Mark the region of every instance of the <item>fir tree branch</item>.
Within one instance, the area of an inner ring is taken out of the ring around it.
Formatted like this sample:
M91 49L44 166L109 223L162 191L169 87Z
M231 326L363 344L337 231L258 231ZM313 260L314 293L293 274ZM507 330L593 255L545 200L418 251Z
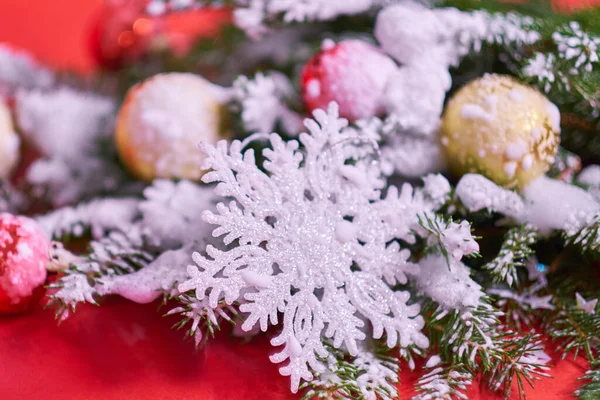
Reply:
M545 371L551 369L545 365L547 356L543 352L544 348L541 341L541 337L535 333L531 332L523 336L516 336L511 332L506 332L500 343L500 351L493 352L493 365L490 371L486 371L486 378L489 382L490 387L495 390L501 390L505 394L505 398L508 399L513 384L516 380L519 396L524 396L525 382L533 387L533 381L541 376L550 377ZM545 355L543 357L538 357L539 352Z
M505 235L503 243L498 255L494 259L483 266L484 269L489 270L495 281L505 281L510 287L514 283L518 283L518 279L517 268L525 266L525 262L534 252L531 247L535 244L538 238L538 232L535 227L526 224L509 229Z
M399 359L391 354L389 349L384 346L382 341L371 340L367 345L361 348L357 356L353 357L341 350L329 345L330 357L321 361L329 366L326 372L319 375L313 380L302 384L301 388L306 389L303 400L319 398L328 399L349 399L366 400L376 398L393 400L398 394L395 385L398 381Z
M483 301L479 307L466 310L449 312L439 309L435 311L430 320L431 337L438 348L442 357L452 365L463 365L470 370L481 372L491 388L495 390L500 390L508 397L515 378L520 395L524 393L524 383L532 384L533 380L540 376L546 376L544 371L548 369L537 357L543 349L539 335L531 332L525 335L521 335L506 329L500 324L499 319L503 314L490 305L489 301Z
M426 213L422 215L418 215L418 223L425 233L420 235L428 238L427 248L424 253L442 254L449 265L451 256L456 262L461 260L463 256L480 257L478 252L479 247L471 233L471 226L469 222L464 220L459 224L453 222L452 218L447 218L440 214L436 214L432 217Z
M580 271L576 277L569 271L564 271L563 275L559 272L549 280L548 290L553 297L553 302L556 306L556 311L547 313L544 317L544 330L551 336L552 340L557 342L564 358L571 354L576 358L582 351L590 365L590 370L580 379L589 381L574 393L581 399L589 400L598 398L600 394L600 358L598 358L598 347L600 343L600 315L597 310L596 301L591 299L598 293L597 283L588 276L590 271ZM585 305L580 302L584 297L588 300ZM564 273L569 274L565 278ZM582 297L579 292L583 293Z
M71 313L75 312L77 304L82 303L89 303L97 305L96 301L94 297L98 294L95 288L95 280L80 271L71 270L63 277L53 284L48 287L55 292L50 295L50 299L46 307L55 309L55 318L60 322L68 318Z
M90 252L79 260L74 266L77 270L94 273L98 275L113 274L127 274L138 270L147 265L156 258L156 254L146 250L144 241L140 236L133 233L127 234L117 231L113 231L107 236L97 241L90 242L89 246Z
M419 394L411 399L414 400L423 400L438 399L445 400L462 399L467 400L466 389L471 385L474 378L473 372L461 364L455 364L445 367L440 365L440 360L439 356L431 356L424 369L428 371L419 380L416 385L415 389Z
M584 381L588 381L587 383L578 389L575 393L579 399L584 400L594 400L600 398L600 359L596 359L590 363L590 368L580 380Z
M600 334L600 314L593 312L588 312L580 308L575 301L572 291L570 295L573 299L566 298L555 292L553 301L556 306L556 312L548 314L545 324L545 331L551 336L553 340L558 342L563 351L563 358L573 351L575 359L581 350L590 362L594 361L595 357L592 349L598 345Z
M63 238L71 236L78 237L82 237L89 228L93 237L100 238L107 232L120 229L126 224L131 223L139 216L138 208L140 200L133 198L113 199L107 198L95 200L72 207L67 206L43 215L37 217L37 221L43 229L47 232L49 236L56 238Z
M215 308L210 307L208 298L201 300L196 299L195 296L185 295L178 296L178 300L182 305L169 311L166 315L173 315L178 314L184 318L172 327L180 330L190 323L192 324L186 331L186 335L193 338L196 346L199 347L203 341L205 341L210 337L214 337L217 330L220 330L220 322L224 320L233 324L237 323L233 319L239 316L238 310L232 305L228 305L223 301Z
M591 223L588 224L574 233L570 232L563 232L562 236L567 246L575 246L579 249L581 253L586 253L589 255L596 257L600 257L600 216L596 216Z
M60 320L64 320L69 316L70 312L74 312L78 303L85 302L96 304L95 296L100 295L97 286L102 284L102 278L131 273L138 270L147 265L156 258L156 254L146 251L141 236L132 234L128 235L118 231L113 231L107 236L97 241L90 242L88 254L81 256L74 255L60 246L56 245L51 249L52 263L66 274L48 287L55 290L50 296L49 307L56 307L56 317Z

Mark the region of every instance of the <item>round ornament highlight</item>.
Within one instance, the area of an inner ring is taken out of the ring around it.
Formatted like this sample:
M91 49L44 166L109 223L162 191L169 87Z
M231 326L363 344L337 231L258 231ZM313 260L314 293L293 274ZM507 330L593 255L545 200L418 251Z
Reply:
M46 278L46 265L48 261L48 251L49 243L46 236L34 221L28 218L1 212L0 217L0 314L10 314L25 311L29 306L34 298L34 291L44 283Z
M447 104L442 119L440 140L451 172L458 176L468 173L480 173L500 185L510 188L523 186L544 174L549 169L555 158L560 140L560 113L557 107L538 91L508 76L488 74L467 84L456 93Z
M118 114L115 140L118 152L122 161L131 173L140 179L148 181L158 178L199 180L203 174L201 167L203 156L198 145L201 141L214 143L227 137L227 112L225 104L227 95L226 91L201 77L190 73L164 73L152 77L130 89Z

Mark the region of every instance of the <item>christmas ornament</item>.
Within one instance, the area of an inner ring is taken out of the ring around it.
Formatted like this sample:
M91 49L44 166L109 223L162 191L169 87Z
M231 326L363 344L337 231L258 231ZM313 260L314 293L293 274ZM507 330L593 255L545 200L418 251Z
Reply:
M104 6L101 10L95 23L90 38L90 46L93 56L100 65L106 68L115 69L127 62L134 61L142 57L149 49L153 40L163 29L161 19L146 14L145 10L148 0L110 0L105 2Z
M128 62L137 61L149 52L155 51L168 50L177 56L185 56L192 48L198 38L215 36L223 26L231 21L231 13L229 9L216 7L184 10L163 14L149 13L148 0L107 0L96 21L90 37L90 47L94 57L101 66L110 69L117 69Z
M457 92L448 103L442 119L441 142L451 171L458 175L470 172L477 172L506 187L522 186L545 173L554 161L560 139L560 114L558 108L541 94L532 88L522 84L511 77L489 74L468 84Z
M129 90L118 116L116 134L116 145L122 161L134 175L143 180L151 180L155 178L177 178L197 180L202 176L201 162L203 157L198 145L202 140L213 144L225 137L227 121L225 104L228 94L226 90L214 85L197 75L185 73L168 73L157 75L135 86Z
M29 306L34 295L34 290L43 284L46 278L46 264L48 260L48 241L45 235L33 220L28 218L5 213L1 213L0 218L0 313L11 313L23 311Z
M437 10L432 10L415 2L405 2L394 4L384 8L378 13L374 33L383 50L402 65L419 65L439 54L440 40L444 34L444 23L436 16Z
M8 178L19 161L19 154L20 140L14 130L10 112L8 108L0 98L0 179Z
M569 13L592 8L600 6L600 0L552 0L551 3L554 10L558 12Z
M304 101L307 108L311 112L316 109L327 109L328 104L333 101L338 103L341 116L352 121L359 119L383 114L385 110L383 99L383 94L388 78L397 68L393 60L369 43L356 40L343 41L336 45L332 40L325 40L321 51L312 57L304 68L302 75L302 92Z

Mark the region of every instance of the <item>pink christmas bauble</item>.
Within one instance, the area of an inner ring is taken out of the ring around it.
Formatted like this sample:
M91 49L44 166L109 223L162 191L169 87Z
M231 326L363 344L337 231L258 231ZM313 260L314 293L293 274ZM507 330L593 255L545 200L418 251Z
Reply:
M310 112L318 108L325 109L332 100L338 103L341 116L353 121L364 118L380 115L384 113L383 94L389 77L397 68L395 62L376 47L366 42L355 40L343 41L336 45L332 40L326 40L323 44L321 51L312 57L304 68L302 75L302 93L305 105Z
M46 266L48 259L48 249L49 243L46 236L33 220L25 217L2 213L0 217L0 314L6 314L20 312L27 309L34 297L34 291L44 283L46 278Z

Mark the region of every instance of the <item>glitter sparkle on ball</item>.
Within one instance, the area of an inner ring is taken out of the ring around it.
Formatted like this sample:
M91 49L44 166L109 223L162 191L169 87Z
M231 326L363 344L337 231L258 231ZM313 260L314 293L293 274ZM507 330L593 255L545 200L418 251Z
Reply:
M553 162L560 142L560 114L558 108L539 92L507 76L489 74L469 83L458 91L449 101L443 116L440 140L451 172L458 176L473 172L479 173L499 184L510 188L523 186L544 174Z

